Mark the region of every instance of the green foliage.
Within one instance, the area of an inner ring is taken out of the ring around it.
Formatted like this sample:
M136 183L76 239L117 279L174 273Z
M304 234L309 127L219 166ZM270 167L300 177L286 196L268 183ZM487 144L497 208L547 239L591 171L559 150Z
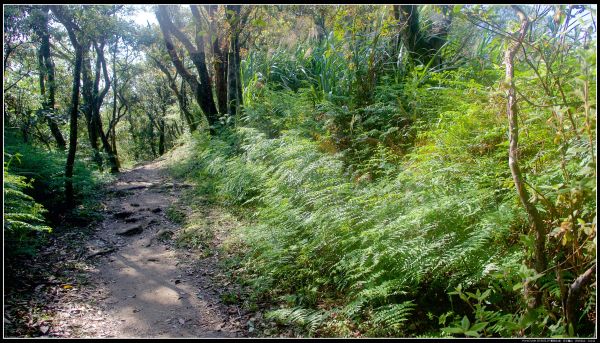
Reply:
M64 209L64 172L66 156L64 152L51 152L20 142L11 134L5 135L5 152L14 155L18 153L21 157L16 161L12 161L8 167L9 173L24 177L32 184L24 191L48 210L46 217L55 224L68 217L82 225L98 218L96 198L100 195L99 190L103 183L110 181L111 177L94 170L88 162L75 161L73 181L77 206L71 213L67 214Z
M246 125L222 137L195 136L186 148L190 158L176 168L199 182L199 193L223 204L241 206L250 210L251 223L239 229L238 236L246 248L244 262L257 295L281 300L282 311L272 316L310 334L354 335L356 331L369 336L402 336L420 332L424 326L435 331L436 323L408 323L425 310L439 317L439 334L471 337L560 335L568 332L558 308L521 311L526 307L521 294L524 282L540 282L551 298L560 299L560 285L549 276L533 274L521 267L534 247L527 233L527 218L514 192L512 177L506 163L507 150L504 102L487 86L502 75L498 70L484 70L482 79L464 67L454 70L409 77L404 85L381 85L375 90L376 103L352 109L324 100L314 106L308 92L288 90L261 89L246 108ZM593 242L595 231L592 167L577 170L575 166L592 166L586 139L572 138L560 164L561 155L556 143L548 136L548 129L533 111L523 111L527 129L522 139L521 161L531 183L556 185L545 189L538 205L555 204L546 213L575 209L582 214L581 220L554 230L552 234L566 243L576 242L571 228L580 227L578 239ZM470 290L460 297L468 307L440 313L449 303L441 296L461 285ZM564 170L581 177L577 187L565 187ZM297 125L296 118L313 118L309 126ZM586 245L586 256L596 256L592 242ZM320 317L323 311L335 316ZM564 274L569 281L577 276ZM365 143L378 140L372 147Z
M30 196L24 193L24 189L32 188L32 181L28 182L25 177L15 175L9 172L8 168L11 163L19 161L20 154L12 155L5 153L5 157L9 161L5 161L3 174L4 180L3 187L4 185L4 221L3 228L5 248L6 254L22 254L20 253L32 254L37 246L42 243L43 233L52 231L52 228L46 225L46 221L43 215L46 211L42 205L38 203Z
M276 294L294 294L294 306L313 306L325 299L337 299L339 313L352 321L362 322L365 330L372 335L400 334L413 302L419 295L414 291L423 285L443 292L447 287L466 281L473 284L484 280L493 261L518 252L505 249L500 243L510 238L514 213L509 206L497 206L495 197L468 180L469 175L457 176L454 169L436 170L436 177L430 173L416 174L411 167L398 175L391 173L372 183L353 183L339 157L319 152L318 144L290 130L278 138L269 139L254 129L240 128L238 132L243 139L243 155L232 155L228 144L218 139L195 138L190 170L194 179L212 183L212 197L227 204L253 204L256 223L241 229L244 242L247 247L248 266L259 276L262 288ZM390 328L384 334L380 328Z
M302 8L262 8L249 17L254 33L252 48L241 52L243 112L235 121L235 127L222 127L211 137L202 132L183 139L173 155L172 172L196 182L195 196L238 210L248 217L248 224L237 230L236 266L248 272L246 282L255 290L248 301L268 300L275 308L268 317L295 328L296 334L356 336L401 336L518 337L591 335L595 316L593 288L586 288L578 305L579 322L567 327L564 317L565 288L596 261L596 115L595 28L587 18L589 7L530 6L525 9L532 21L527 42L516 57L514 75L518 103L519 133L518 162L526 189L548 232L544 237L549 270L537 272L529 267L537 244L509 167L506 104L503 58L508 36L517 28L512 7L426 5L417 9L421 33L412 39L441 42L429 61L420 62L403 42L406 34L389 6L344 6L307 12ZM142 114L158 111L146 97L129 124L143 134L132 134L135 158L152 158L153 126ZM190 222L179 238L181 244L202 249L213 236L202 221ZM527 310L526 286L539 285L544 306ZM162 81L150 74L147 85L160 86ZM175 211L167 211L172 220L184 221ZM451 22L449 35L437 29ZM565 19L566 11L574 15L570 27ZM200 109L193 104L189 109L200 118ZM170 106L169 117L177 117Z
M294 308L283 308L268 312L266 318L275 320L280 323L288 325L294 325L305 329L311 337L324 320L327 314L322 311L306 309L298 307Z
M185 214L179 209L175 206L174 205L170 205L165 212L166 217L173 222L179 224L181 224L185 222Z
M524 310L513 313L508 313L503 309L507 306L501 302L506 302L506 298L492 296L504 292L491 284L483 293L478 288L475 293L463 290L460 285L448 295L457 295L463 302L467 304L472 312L468 315L461 316L450 311L439 317L440 324L444 325L449 317L454 319L450 326L443 327L442 331L448 334L469 337L509 337L540 336L557 338L573 336L572 332L567 336L568 330L564 322L564 318L558 318L546 309L542 307L531 310ZM518 284L513 288L520 291L524 285ZM469 316L474 319L469 320Z

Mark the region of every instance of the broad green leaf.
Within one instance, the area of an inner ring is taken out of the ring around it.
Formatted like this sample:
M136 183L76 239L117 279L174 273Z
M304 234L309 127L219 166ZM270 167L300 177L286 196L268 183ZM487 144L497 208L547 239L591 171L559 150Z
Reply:
M442 328L442 331L449 333L458 334L462 333L465 331L461 328L455 327L445 327L447 328Z
M461 326L465 332L466 331L470 328L470 322L467 316L465 315L461 321Z
M471 326L470 331L476 331L476 332L481 330L487 326L488 324L488 322L478 322L480 323L476 323Z

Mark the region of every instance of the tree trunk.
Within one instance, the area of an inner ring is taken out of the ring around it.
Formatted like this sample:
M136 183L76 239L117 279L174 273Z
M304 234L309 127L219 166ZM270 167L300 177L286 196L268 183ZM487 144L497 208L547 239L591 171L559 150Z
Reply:
M420 28L418 8L417 5L393 5L393 10L395 18L399 21L400 27L400 37L402 42L406 48L412 60L425 65L431 61L431 66L436 66L442 63L441 57L437 53L445 43L451 21L446 17L439 26L436 32L427 33ZM447 13L447 8L443 6L442 10Z
M66 142L56 122L53 118L55 106L55 95L56 91L55 78L55 67L50 52L50 46L48 26L48 16L49 8L46 5L39 10L41 21L37 27L37 32L41 39L38 59L40 76L40 90L43 101L43 107L49 127L55 139L58 148L63 152L66 148ZM46 94L45 80L47 78L48 91Z
M203 44L203 39L200 34L200 30L197 29L196 42L197 47L194 47L184 33L178 30L171 21L169 15L165 6L159 6L156 15L164 38L167 51L177 71L186 81L190 85L196 101L206 116L210 127L209 129L212 136L216 133L215 129L219 125L218 118L218 112L214 102L205 61L205 56ZM199 83L197 78L186 69L174 48L173 42L171 38L171 34L175 36L186 48L196 68L201 81ZM199 25L200 18L196 7L192 5L192 13L197 26Z
M535 236L535 246L533 266L537 273L542 273L545 271L547 264L545 253L545 245L546 229L536 208L529 200L529 195L525 187L522 174L519 167L518 146L518 113L517 102L513 77L514 77L514 67L513 62L515 54L523 42L529 23L527 17L521 9L517 6L512 6L521 20L520 28L518 32L518 41L510 46L505 52L504 63L506 66L505 79L505 83L508 87L508 92L507 113L509 128L509 166L518 196L529 217L529 222ZM525 288L526 296L532 296L531 301L528 301L529 308L533 308L538 307L541 303L541 294L537 286L532 283L528 283Z
M109 135L111 139L111 154L114 158L115 165L117 172L121 168L121 164L119 161L119 156L117 152L117 141L115 132L115 128L119 119L117 111L117 101L118 97L117 88L117 49L119 42L119 37L117 36L115 40L115 48L113 52L113 110L111 124L113 125L109 125L107 135ZM119 111L120 114L120 108Z
M162 156L165 152L165 123L163 118L160 118L158 121L159 125L159 146L158 144L159 155ZM163 113L164 118L165 113Z
M157 155L155 147L155 139L154 128L154 124L151 122L149 125L150 132L149 133L150 143L151 151L154 159L155 158L157 157ZM150 116L149 113L148 115Z
M185 85L183 79L181 85L181 90L178 89L176 83L176 79L174 78L166 67L161 61L151 55L150 57L154 60L155 64L163 73L167 78L169 87L175 94L178 101L179 107L183 114L185 120L189 127L191 132L196 131L197 127L196 120L191 112L190 112L186 101L184 85Z
M212 20L211 23L211 33L214 34L212 47L213 59L214 60L213 65L215 77L214 81L219 113L222 115L227 113L227 71L228 73L227 64L227 54L221 47L221 42L218 36L218 29L216 23L217 21L215 17L218 8L217 5L208 5L208 12Z
M576 332L577 321L577 305L582 289L587 285L593 280L592 278L595 273L596 265L594 265L587 270L582 274L573 282L569 288L565 309L566 317L568 324L573 326L573 331Z
M97 64L96 77L94 85L94 106L92 114L95 119L94 120L97 130L99 136L103 146L103 150L107 153L111 173L118 173L119 171L117 159L103 129L103 126L100 114L102 104L104 99L110 88L111 82L108 74L107 65L104 55L104 41L101 44L93 44L97 54ZM100 67L104 78L104 87L102 91L99 91Z
M240 5L227 5L228 20L230 25L231 32L229 42L230 40L228 55L228 72L227 77L228 90L227 94L228 110L229 115L235 117L237 114L240 106L241 90L241 84L239 78L239 37Z
M95 108L93 91L94 83L91 76L91 61L89 55L89 46L83 48L84 55L82 67L83 84L82 93L84 103L83 110L87 125L88 137L92 151L93 156L91 157L101 170L102 168L102 157L100 154L98 142L98 133L95 121L97 117L93 116L94 106Z
M65 169L65 195L66 205L70 208L74 207L73 176L73 170L76 152L77 138L77 123L79 104L79 97L80 79L82 66L83 52L82 46L79 43L75 34L75 25L62 12L56 5L54 12L57 16L59 21L64 25L67 30L71 43L75 51L75 60L73 72L73 82L71 98L70 117L69 147Z
M198 122L197 123L198 118L191 112L189 110L189 103L187 95L186 84L182 78L179 93L176 93L177 98L180 105L180 108L184 116L184 117L190 128L190 131L193 132L197 130ZM174 89L178 89L175 83L174 84Z

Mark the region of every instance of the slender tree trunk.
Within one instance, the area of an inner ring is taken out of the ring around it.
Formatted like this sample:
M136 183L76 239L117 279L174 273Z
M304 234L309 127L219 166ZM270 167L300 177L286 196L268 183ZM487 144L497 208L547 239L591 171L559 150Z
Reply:
M179 93L176 93L177 98L180 105L180 108L189 127L191 132L197 131L198 122L196 121L200 118L196 118L193 113L189 111L189 103L186 88L186 84L182 78L181 85ZM176 84L174 84L174 90L178 89L177 88Z
M66 28L72 45L75 51L75 60L73 72L73 82L71 98L70 119L69 146L65 168L65 197L67 206L71 208L74 206L73 175L73 169L75 160L77 141L77 123L79 104L79 99L80 79L82 66L83 52L82 46L79 43L75 34L74 25L59 9L56 13L59 20Z
M154 124L151 122L149 125L150 133L149 131L150 145L153 157L154 158L158 157L157 156L156 150L155 147L155 139L154 128Z
M231 31L229 42L230 40L228 55L228 76L227 80L228 86L227 98L228 106L228 112L230 116L236 116L240 107L241 89L241 84L239 78L239 32L240 10L241 5L227 5L228 19Z
M43 108L45 111L46 119L53 136L59 149L63 151L66 149L66 142L56 122L52 117L54 115L56 87L55 82L55 67L50 52L50 37L48 29L48 16L49 8L45 6L40 10L41 22L37 28L37 32L41 39L38 59L40 75L40 91L43 99ZM46 92L45 81L47 77L48 92Z
M239 27L236 35L235 48L234 53L236 64L235 72L236 74L236 81L237 103L236 101L237 107L237 113L239 116L243 103L242 83L241 74L241 67L240 50L239 31Z
M98 133L100 134L100 138L102 143L104 152L108 155L108 158L110 166L110 173L118 173L119 171L117 158L112 148L106 135L103 130L101 121L96 119Z
M519 166L518 145L518 113L517 102L513 77L514 77L514 67L513 63L515 54L523 42L529 23L528 19L524 12L517 6L512 6L517 13L521 21L520 28L518 32L518 42L511 44L505 53L504 62L506 67L505 78L505 83L508 87L508 92L507 113L509 128L509 166L518 196L529 217L529 222L535 238L534 259L533 263L535 271L542 274L545 271L547 264L545 253L546 228L535 205L529 201L529 195L525 187L522 174ZM541 294L536 284L531 283L526 285L525 291L527 296L532 300L527 303L530 308L538 307L541 303Z
M110 135L110 130L112 129L111 142L113 143L108 145L111 150L110 154L113 158L114 168L115 172L119 172L120 164L118 157L117 149L116 145L115 128L118 119L117 116L117 99L118 101L117 92L117 81L118 83L117 74L117 66L116 59L118 44L118 37L116 37L113 55L113 78L112 82L113 86L113 106L112 119L113 125L111 129L110 125L108 134Z
M212 50L214 63L213 63L215 78L215 88L219 113L222 115L227 113L227 66L228 64L226 52L221 47L221 41L219 41L216 15L218 9L217 5L208 5L208 12L212 20L211 23L211 33L215 35L213 38Z
M88 137L92 151L93 159L100 169L102 169L103 162L98 143L98 131L96 125L96 118L93 113L95 105L94 97L93 93L94 83L91 76L91 61L89 55L89 45L83 49L84 53L82 68L83 85L82 90L82 94L84 102L83 110L86 120L88 135Z
M111 143L113 155L114 155L116 159L115 163L116 161L117 170L121 168L120 161L118 158L118 153L117 149L116 136L115 129L113 126L111 136Z
M92 115L94 124L98 135L102 144L104 152L107 154L111 173L118 173L119 171L117 157L114 153L112 148L103 129L102 120L100 114L102 104L104 99L110 88L111 81L108 75L108 72L104 55L104 42L99 44L93 43L97 54L96 69L96 76L94 82ZM99 89L100 70L101 69L104 79L104 87L101 92Z
M595 272L596 264L588 269L582 274L576 278L569 288L568 294L566 302L565 310L567 322L569 325L573 325L573 331L576 332L578 319L577 318L577 305L582 289L589 284L590 284L593 279Z
M216 128L219 124L218 112L213 97L205 61L204 44L199 28L200 22L200 16L198 10L195 5L190 5L195 23L197 27L195 38L196 42L196 48L185 35L185 34L176 28L172 22L165 6L159 6L156 15L164 38L167 51L176 69L190 86L197 102L207 118L211 135L216 133ZM199 76L200 81L186 69L175 50L171 35L174 35L186 48L195 66Z
M178 90L176 83L176 80L171 74L167 68L161 61L154 57L150 56L158 67L163 73L167 78L168 84L171 89L175 94L178 101L179 107L182 113L185 120L189 127L191 132L197 131L197 126L196 120L193 115L189 110L186 99L185 90L185 83L182 78L181 85L181 90Z
M163 118L158 119L159 133L159 146L158 144L159 155L161 156L164 154L165 150L165 123ZM164 117L165 113L163 113Z

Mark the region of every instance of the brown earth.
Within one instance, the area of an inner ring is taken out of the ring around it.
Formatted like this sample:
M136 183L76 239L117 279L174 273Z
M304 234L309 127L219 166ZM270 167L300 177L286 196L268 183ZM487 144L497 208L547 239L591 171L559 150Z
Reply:
M171 180L161 167L160 162L153 162L122 173L108 191L103 220L95 225L94 232L75 248L80 258L67 260L75 266L68 279L49 276L45 282L30 286L33 296L29 303L29 315L22 308L18 311L13 308L26 306L25 302L10 302L8 312L5 304L5 323L10 325L28 315L28 325L35 328L40 336L61 337L111 337L126 338L133 337L158 338L181 337L242 337L247 335L246 320L251 316L234 305L223 304L220 297L227 289L217 267L218 251L215 246L224 237L218 233L211 235L210 254L199 254L196 250L177 247L173 239L182 228L169 214L174 204L181 200L183 190L192 186ZM197 212L210 222L219 221L219 214L207 207ZM56 267L54 273L59 276L63 267ZM48 257L57 251L47 251ZM25 334L16 331L17 336Z

